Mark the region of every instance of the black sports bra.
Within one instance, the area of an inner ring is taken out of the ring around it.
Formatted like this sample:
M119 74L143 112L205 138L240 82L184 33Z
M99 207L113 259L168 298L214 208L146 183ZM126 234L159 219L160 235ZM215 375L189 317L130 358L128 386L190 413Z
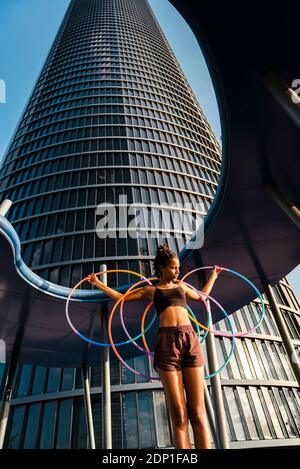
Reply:
M167 307L176 305L181 306L187 308L185 293L184 289L180 285L175 288L161 289L155 288L154 296L153 300L156 311L158 315Z

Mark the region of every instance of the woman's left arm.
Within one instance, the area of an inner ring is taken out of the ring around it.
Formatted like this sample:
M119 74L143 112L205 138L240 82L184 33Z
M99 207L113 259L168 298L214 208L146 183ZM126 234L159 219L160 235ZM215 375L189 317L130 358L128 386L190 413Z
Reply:
M201 291L207 295L209 295L211 291L218 276L222 270L222 268L218 266L214 266L214 268L213 268L209 279L206 284L202 289Z
M211 291L218 276L222 270L222 268L217 266L213 266L215 267L212 269L210 277L205 285L201 290L204 294L205 300L207 295L209 295ZM186 295L191 299L196 300L203 299L196 291L190 288L185 285L186 291Z

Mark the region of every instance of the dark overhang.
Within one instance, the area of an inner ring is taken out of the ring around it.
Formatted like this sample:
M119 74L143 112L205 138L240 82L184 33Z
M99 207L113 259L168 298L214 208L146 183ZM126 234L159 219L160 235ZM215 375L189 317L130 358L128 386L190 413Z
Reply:
M211 265L218 264L240 272L252 281L260 291L264 290L265 283L275 284L295 268L300 262L299 210L300 204L300 77L298 37L299 16L294 10L272 2L252 2L248 4L229 2L200 2L196 0L170 0L190 26L198 41L207 62L215 89L221 118L223 167L221 180L216 197L205 220L205 238L203 247L199 250L184 249L180 257L184 273L201 265ZM232 279L216 282L213 292L230 314L257 296L241 279Z
M266 283L275 284L300 263L299 222L297 208L300 204L300 170L299 107L291 98L289 87L300 75L298 55L298 17L291 8L285 9L272 3L271 8L264 3L236 6L226 3L217 4L206 2L176 0L172 2L192 28L204 53L213 79L220 110L222 129L223 163L221 180L215 200L205 220L205 241L201 249L184 249L180 254L181 274L200 266L217 264L241 272L262 292ZM56 366L72 366L84 363L99 364L99 348L89 346L70 330L64 314L64 305L70 290L43 280L31 272L21 259L19 241L17 235L8 221L0 215L0 338L6 341L8 359L13 349L18 352L20 362ZM79 291L71 304L71 316L81 332L97 340L100 336L99 306L106 299L101 292ZM257 297L256 293L239 279L227 274L221 274L212 292L230 314ZM137 304L131 303L126 304L125 324L133 337L140 332L139 322L146 302ZM113 324L115 341L125 340L118 314ZM121 346L119 351L125 359L141 353L132 346ZM158 320L146 336L151 349L158 326ZM205 279L194 275L187 280L200 289ZM221 319L222 313L213 307L214 321ZM205 322L203 306L196 305L201 309L198 318ZM119 287L119 291L124 292L128 286Z

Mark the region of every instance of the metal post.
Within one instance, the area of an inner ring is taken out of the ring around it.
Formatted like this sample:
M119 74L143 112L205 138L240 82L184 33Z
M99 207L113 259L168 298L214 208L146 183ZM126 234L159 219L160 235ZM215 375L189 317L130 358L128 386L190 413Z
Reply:
M215 413L215 418L218 435L219 447L221 449L229 449L229 440L226 422L226 416L223 402L222 391L220 376L218 374L210 379L214 405ZM206 340L207 351L207 355L210 373L212 373L218 369L218 364L216 348L215 343L215 337L213 333L208 333ZM210 304L207 298L207 305L210 312Z
M90 449L96 449L94 430L94 426L93 419L91 399L90 390L90 386L88 373L88 369L86 365L82 365L81 369L82 373L83 384L84 390L84 398L86 418L88 434L89 441L89 445Z
M153 404L153 410L154 418L155 426L154 424L156 442L157 442L156 448L159 448L159 439L157 427L157 418L156 405L155 396L155 392L154 390L152 394L153 398L152 400ZM148 365L149 365L149 369L151 369L151 363L152 363L149 355L147 355Z
M5 217L12 204L12 201L8 200L10 199L5 199L0 205L0 216L1 214L4 218Z
M265 292L272 312L281 336L283 341L284 346L287 352L291 365L298 383L300 386L300 365L298 356L290 337L289 332L284 319L276 301L271 285L267 284L265 288Z
M216 449L219 448L218 434L216 430L215 423L214 415L214 411L211 400L209 391L206 382L204 382L204 390L205 404L206 412L211 431L215 446Z
M289 116L296 126L300 129L300 99L297 93L283 80L274 72L269 72L264 76L263 81L265 85L276 100Z
M110 347L109 346L105 347L101 347L102 353L102 443L103 441L102 449L112 449L112 427L111 404L111 396L110 373L110 358L109 353ZM102 306L101 315L101 329L102 327L101 335L103 343L109 343L108 336L107 332L108 328L107 305L106 304ZM103 274L98 278L107 286L107 274ZM100 267L101 272L107 270L107 266L103 263Z
M300 230L300 211L279 189L273 182L265 186L265 190L267 193L277 204L290 219Z
M13 385L14 383L17 366L18 358L18 354L13 352L11 358L7 374L7 378L5 386L2 404L0 416L0 449L3 449L7 426L13 389Z

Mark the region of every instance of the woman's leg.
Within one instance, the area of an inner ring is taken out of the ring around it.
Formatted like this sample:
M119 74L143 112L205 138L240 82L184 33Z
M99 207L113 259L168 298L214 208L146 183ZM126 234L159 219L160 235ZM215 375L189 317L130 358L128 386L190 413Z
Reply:
M195 445L196 449L211 449L211 438L206 415L204 395L204 366L199 367L183 367L183 378L185 387L187 402L187 413L193 429Z
M188 422L186 402L184 392L182 371L169 371L163 370L157 367L157 371L159 375L164 388L167 406L171 415L174 445L176 449L190 449L191 445L188 432Z

